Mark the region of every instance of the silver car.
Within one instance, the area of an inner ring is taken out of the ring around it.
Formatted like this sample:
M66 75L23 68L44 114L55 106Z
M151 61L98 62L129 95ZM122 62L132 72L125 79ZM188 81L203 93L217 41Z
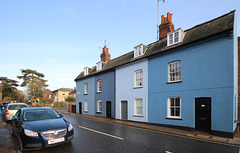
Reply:
M28 105L24 103L10 103L7 105L6 112L5 110L4 115L7 121L13 120L12 119L12 118L16 113L18 110L24 107L28 107Z

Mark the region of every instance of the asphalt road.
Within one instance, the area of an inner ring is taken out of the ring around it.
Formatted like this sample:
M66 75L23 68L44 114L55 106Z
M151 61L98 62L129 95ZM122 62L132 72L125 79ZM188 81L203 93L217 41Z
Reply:
M74 138L71 143L61 145L53 147L40 150L30 151L25 152L38 153L44 153L48 152L55 153L119 153L145 153L143 152L152 153L156 152L159 153L239 153L240 148L235 146L229 145L220 144L204 141L197 140L181 137L165 134L160 133L132 127L122 125L118 125L111 123L106 123L93 120L86 118L64 114L64 118L72 123L74 127Z

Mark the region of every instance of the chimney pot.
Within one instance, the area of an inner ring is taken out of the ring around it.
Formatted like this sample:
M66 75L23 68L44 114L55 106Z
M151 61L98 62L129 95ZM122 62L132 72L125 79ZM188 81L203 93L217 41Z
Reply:
M161 18L161 24L165 23L164 22L164 15L162 15Z
M103 49L101 56L100 54L101 60L102 62L106 62L110 61L110 56L107 46L106 48L106 44Z
M170 13L168 11L167 16L167 21L170 21Z
M172 22L172 14L170 14L170 22Z
M159 39L161 39L165 37L166 37L168 32L174 31L174 26L172 22L172 13L171 15L168 11L167 16L168 17L164 17L164 15L161 16L162 18L161 24L159 26ZM168 21L170 22L167 22Z

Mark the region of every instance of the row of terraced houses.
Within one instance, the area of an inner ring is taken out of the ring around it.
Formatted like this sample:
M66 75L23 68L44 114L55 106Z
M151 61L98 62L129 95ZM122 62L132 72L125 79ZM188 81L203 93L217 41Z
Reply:
M185 31L180 28L174 28L172 21L172 14L168 13L166 17L162 14L161 24L159 27L159 40L148 45L140 44L134 47L134 50L111 60L107 45L103 48L100 61L93 67L85 67L83 71L76 77L76 101L77 113L88 115L140 122L150 123L164 126L189 130L203 130L211 132L213 134L228 137L233 137L235 133L237 124L238 91L237 66L238 58L236 18L235 10L231 12L207 22L198 25Z

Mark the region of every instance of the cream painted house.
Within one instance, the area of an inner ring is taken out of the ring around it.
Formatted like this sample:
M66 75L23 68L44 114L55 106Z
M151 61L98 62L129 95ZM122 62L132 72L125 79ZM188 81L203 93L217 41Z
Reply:
M51 93L52 97L50 98L52 98L54 102L65 102L65 99L70 95L68 94L74 90L75 89L69 88L62 88L52 91L52 95Z

